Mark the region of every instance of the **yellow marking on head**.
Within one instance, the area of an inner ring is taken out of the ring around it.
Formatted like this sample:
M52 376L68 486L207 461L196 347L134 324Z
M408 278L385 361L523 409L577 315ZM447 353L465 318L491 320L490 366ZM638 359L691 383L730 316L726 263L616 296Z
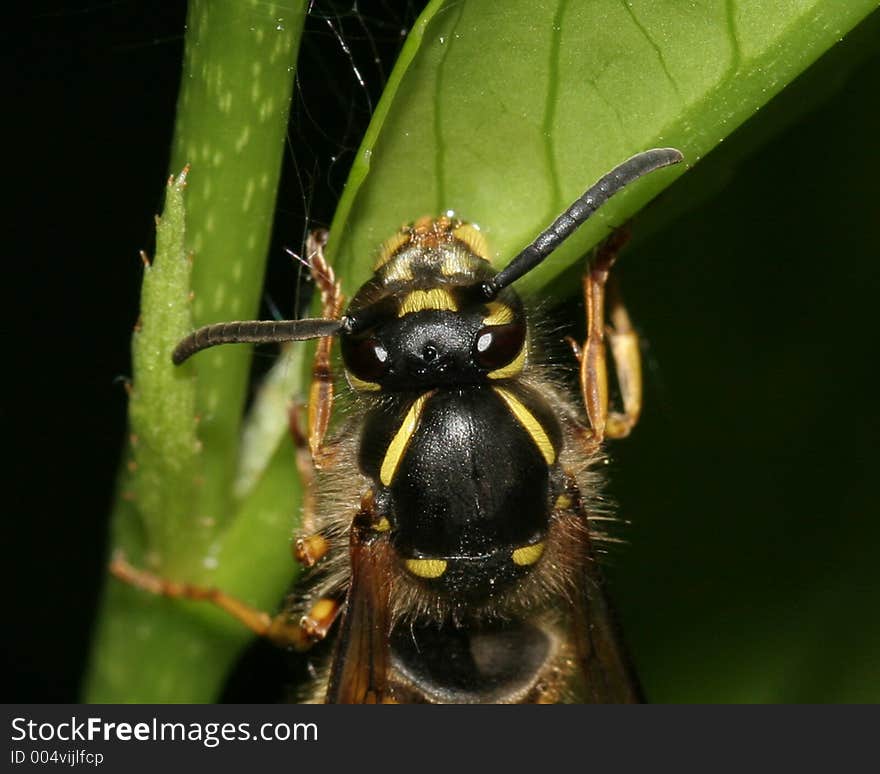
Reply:
M387 285L392 282L401 282L413 280L414 276L412 271L414 255L399 255L391 259L380 269L382 282Z
M457 274L464 274L469 273L472 267L472 257L469 261L469 256L460 248L452 248L448 247L444 250L442 260L440 264L440 271L443 276L453 276Z
M447 568L447 561L442 559L407 559L405 562L406 569L412 574L422 578L431 579L435 579L443 575Z
M411 313L427 310L439 310L458 311L458 305L449 290L440 287L427 290L416 290L405 296L400 305L398 316L402 317Z
M556 451L549 437L535 416L513 395L508 391L499 387L494 387L495 392L502 398L517 420L530 436L538 448L548 465L554 464L556 457Z
M425 402L433 392L428 392L418 397L410 407L399 429L392 439L386 451L380 470L380 482L387 487L391 484L402 457L418 425Z
M566 510L570 508L573 504L573 499L567 494L562 494L558 496L553 507L557 510Z
M491 371L487 374L490 379L503 379L512 377L518 375L522 370L525 362L526 354L526 345L524 344L517 356L508 364L498 369Z
M487 326L493 326L505 324L512 322L515 318L514 312L512 308L500 301L492 301L486 304L489 314L483 318L483 324Z
M404 228L388 239L380 246L378 255L372 270L376 271L387 263L398 251L401 247L409 241L411 237L408 229Z
M373 527L374 531L380 532L384 532L390 530L390 523L387 517L383 516Z
M346 370L346 376L352 388L358 391L379 391L381 388L380 384L360 379L348 370Z
M487 241L482 233L477 227L472 224L462 224L453 231L453 236L465 243L474 254L485 260L490 261Z
M528 566L536 563L543 553L545 546L542 541L532 545L523 546L512 551L512 559L514 563L519 566Z

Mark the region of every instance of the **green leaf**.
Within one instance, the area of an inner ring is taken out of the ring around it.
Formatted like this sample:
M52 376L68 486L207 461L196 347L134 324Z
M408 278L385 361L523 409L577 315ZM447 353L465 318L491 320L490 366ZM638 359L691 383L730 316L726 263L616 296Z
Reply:
M366 257L403 222L449 210L482 228L500 265L508 260L603 173L638 151L657 146L675 146L685 153L686 165L654 173L611 201L543 265L520 284L531 289L541 287L587 253L588 249L704 156L876 7L876 0L808 0L777 2L726 0L697 4L671 1L574 0L499 3L456 1L430 3L416 26L360 150L333 223L328 255L351 291L368 277Z

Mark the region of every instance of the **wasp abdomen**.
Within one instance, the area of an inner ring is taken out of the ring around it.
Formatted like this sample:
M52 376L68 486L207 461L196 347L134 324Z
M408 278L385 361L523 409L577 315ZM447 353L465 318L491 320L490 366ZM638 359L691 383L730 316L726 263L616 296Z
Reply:
M402 626L392 632L393 663L398 675L399 688L409 701L425 701L435 703L511 703L525 701L543 675L547 674L561 647L553 632L524 621L488 622L479 628L439 628L430 625L418 627Z

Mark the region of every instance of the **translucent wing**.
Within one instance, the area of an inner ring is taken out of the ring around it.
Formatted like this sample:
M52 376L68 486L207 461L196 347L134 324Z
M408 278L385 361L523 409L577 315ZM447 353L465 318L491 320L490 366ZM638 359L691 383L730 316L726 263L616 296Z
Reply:
M381 703L388 700L387 683L389 629L387 564L389 559L389 548L385 539L368 536L355 525L352 529L351 556L351 583L348 590L330 672L326 702L344 704Z
M601 570L593 552L590 538L585 534L580 550L581 560L579 594L574 606L572 625L574 641L583 681L581 700L586 703L638 703L644 700L641 688L622 639L614 610L607 596ZM587 514L583 512L583 518L587 520Z

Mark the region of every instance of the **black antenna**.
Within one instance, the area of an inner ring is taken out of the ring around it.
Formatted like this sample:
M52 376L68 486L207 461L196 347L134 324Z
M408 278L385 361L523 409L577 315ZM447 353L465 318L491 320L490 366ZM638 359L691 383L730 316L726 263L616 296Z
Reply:
M345 317L338 320L317 318L311 319L272 321L237 321L213 324L198 329L187 336L176 346L172 354L172 360L175 365L179 365L196 353L207 348L226 343L276 343L299 340L305 340L334 335L350 327L349 318Z
M657 169L678 163L683 160L683 154L675 148L656 148L639 153L619 165L605 175L579 198L528 246L492 279L480 284L480 293L487 300L494 298L501 290L520 278L538 265L612 196L637 179Z

